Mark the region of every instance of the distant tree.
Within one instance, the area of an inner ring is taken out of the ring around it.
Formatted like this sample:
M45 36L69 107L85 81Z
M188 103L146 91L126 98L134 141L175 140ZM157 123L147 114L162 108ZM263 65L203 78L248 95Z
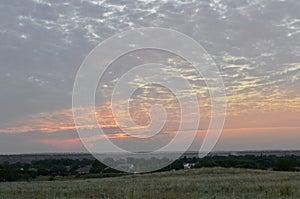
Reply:
M98 160L94 160L94 163L93 161L92 166L90 170L90 173L102 173L103 171L107 166L106 166L99 161Z
M44 168L38 168L37 173L38 176L46 176L50 174L49 170Z
M297 170L296 167L295 163L290 159L279 159L275 165L274 168L275 171L295 171Z

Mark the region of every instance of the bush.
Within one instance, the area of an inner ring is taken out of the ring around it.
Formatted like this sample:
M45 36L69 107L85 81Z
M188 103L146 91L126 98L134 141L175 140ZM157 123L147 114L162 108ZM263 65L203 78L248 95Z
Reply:
M281 159L279 160L278 160L274 168L272 168L276 171L296 171L296 169L297 171L296 166L292 160L288 159Z

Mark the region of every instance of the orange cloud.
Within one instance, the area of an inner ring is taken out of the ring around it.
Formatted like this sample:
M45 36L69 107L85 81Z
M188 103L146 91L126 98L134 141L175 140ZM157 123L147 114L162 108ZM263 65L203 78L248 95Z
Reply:
M65 139L53 138L47 138L45 139L37 140L38 143L40 143L52 146L56 148L56 149L65 150L70 150L76 148L77 148L82 145L81 142L80 138Z

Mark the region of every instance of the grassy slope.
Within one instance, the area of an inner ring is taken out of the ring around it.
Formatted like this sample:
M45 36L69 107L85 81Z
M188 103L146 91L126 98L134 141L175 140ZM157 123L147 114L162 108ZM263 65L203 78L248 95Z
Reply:
M64 181L40 182L22 182L0 183L0 198L10 199L11 198L77 198L167 198L215 198L219 199L224 198L247 198L251 199L258 198L300 198L300 173L295 173L251 170L239 169L230 169L215 168L211 169L202 169L150 174L135 175L111 178Z

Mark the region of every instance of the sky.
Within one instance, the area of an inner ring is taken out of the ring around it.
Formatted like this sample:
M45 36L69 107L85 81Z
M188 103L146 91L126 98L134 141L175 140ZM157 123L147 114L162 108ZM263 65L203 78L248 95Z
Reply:
M136 1L124 0L71 0L30 0L24 1L14 0L8 1L0 0L0 136L0 153L86 152L77 133L72 114L72 91L77 71L85 58L99 43L119 32L145 27L159 27L168 28L184 33L202 45L217 65L224 83L227 99L226 121L220 138L214 150L285 150L300 149L300 12L300 2L296 0L207 0L171 1L140 0ZM122 144L129 137L120 128L128 128L124 114L116 123L111 110L110 97L114 87L122 75L137 64L146 63L152 58L167 65L163 70L170 74L175 71L181 73L194 87L193 93L197 95L201 112L200 124L195 141L189 150L197 150L201 144L209 124L211 113L209 93L204 81L188 63L178 57L165 52L148 50L127 55L112 63L98 86L95 98L97 120L109 138ZM145 85L143 79L137 76L132 78L131 85L140 86L130 101L130 116L141 127L133 129L137 134L143 134L144 126L150 123L149 109L153 104L158 103L164 106L168 116L162 131L165 136L160 144L168 143L180 125L180 108L175 96L168 89L158 85ZM97 126L80 126L81 129L100 128ZM82 115L82 120L88 120L92 115ZM182 132L188 135L191 129L186 129Z

